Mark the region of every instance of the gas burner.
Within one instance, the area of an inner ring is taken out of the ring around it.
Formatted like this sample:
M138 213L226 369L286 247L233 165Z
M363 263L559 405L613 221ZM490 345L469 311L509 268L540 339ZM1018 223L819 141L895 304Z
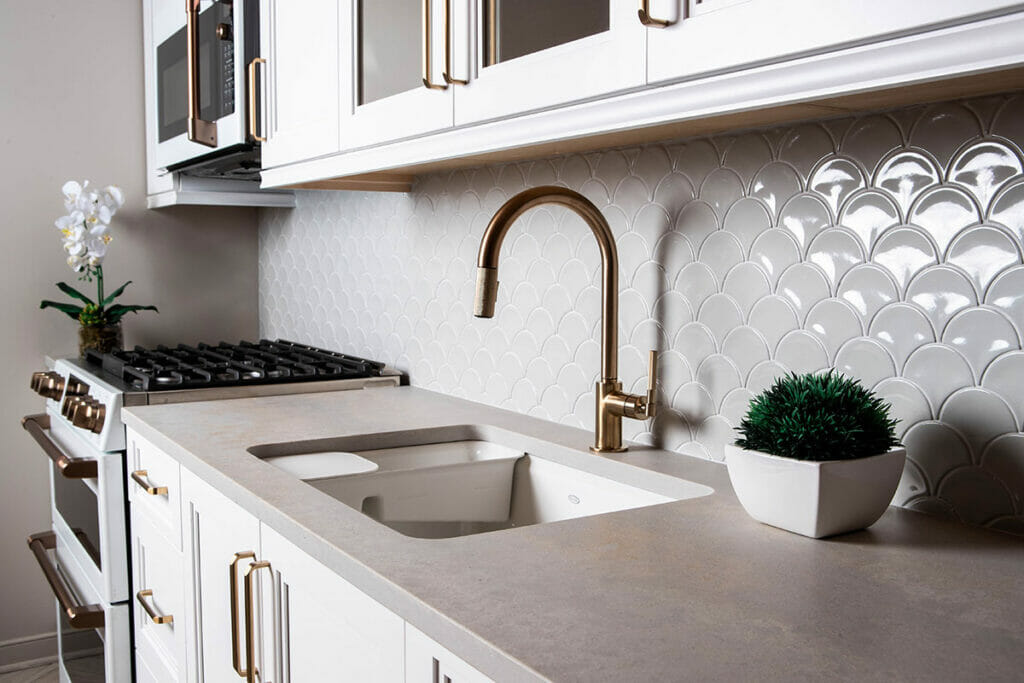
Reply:
M284 340L262 340L255 343L245 341L235 344L221 342L215 346L201 343L194 347L182 344L172 348L161 345L152 350L141 347L102 354L87 350L85 359L141 391L154 391L293 382L364 378L381 376L385 366L381 363Z

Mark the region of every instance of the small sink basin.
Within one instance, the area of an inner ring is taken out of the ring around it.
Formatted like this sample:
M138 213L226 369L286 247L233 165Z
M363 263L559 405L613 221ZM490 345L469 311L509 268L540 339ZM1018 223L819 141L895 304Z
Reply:
M599 464L647 481L639 486L589 471L565 460L579 459L580 453L549 444L535 447L527 437L491 428L464 426L285 444L254 446L250 452L380 523L406 535L421 538L447 538L540 524L665 503L710 494L712 488L585 454L580 464Z

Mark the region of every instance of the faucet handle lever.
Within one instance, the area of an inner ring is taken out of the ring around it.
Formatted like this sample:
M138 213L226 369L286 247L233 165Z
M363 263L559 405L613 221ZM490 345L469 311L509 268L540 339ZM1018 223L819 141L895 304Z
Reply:
M658 363L658 351L652 349L649 353L649 365L645 412L647 417L654 417L656 413L657 377Z

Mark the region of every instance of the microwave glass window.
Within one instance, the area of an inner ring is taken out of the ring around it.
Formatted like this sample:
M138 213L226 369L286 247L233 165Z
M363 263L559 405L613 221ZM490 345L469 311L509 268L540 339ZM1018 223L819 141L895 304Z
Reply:
M420 0L360 0L358 7L359 64L358 68L359 104L365 104L403 92L423 87L421 80L421 58L423 46L421 6Z
M223 2L218 2L200 14L199 25L199 91L200 115L204 120L215 121L234 112L234 44L232 40L221 40L217 35L217 25L221 23L231 24L231 7ZM157 47L158 142L162 142L186 133L188 113L188 74L186 29L183 27Z
M560 0L556 2L549 0L485 0L484 33L485 38L484 65L489 66L607 31L610 26L610 0Z

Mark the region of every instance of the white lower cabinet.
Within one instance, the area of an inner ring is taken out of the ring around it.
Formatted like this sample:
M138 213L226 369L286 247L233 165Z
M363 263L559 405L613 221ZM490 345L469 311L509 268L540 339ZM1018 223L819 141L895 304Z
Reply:
M405 683L491 683L491 680L432 639L410 624L405 623L406 660Z
M303 683L307 681L372 681L401 683L404 679L404 621L328 568L307 555L266 525L261 525L261 558L268 563L260 593L263 619L257 627L262 656L257 658L257 669L263 672L262 681L272 680L276 683Z
M136 675L139 681L206 683L308 683L325 681L391 683L481 683L489 679L302 550L194 474L176 464L162 468L161 479L180 484L180 511L154 506L144 497L132 502L133 597ZM180 519L181 549L176 547L165 531Z

